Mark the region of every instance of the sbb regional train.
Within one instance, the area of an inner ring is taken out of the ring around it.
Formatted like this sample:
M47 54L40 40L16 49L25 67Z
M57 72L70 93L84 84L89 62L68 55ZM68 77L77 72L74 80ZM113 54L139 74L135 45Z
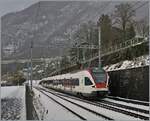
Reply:
M101 68L90 68L85 70L81 70L79 71L74 73L70 73L54 76L42 79L43 80L39 83L45 87L47 87L58 90L63 91L65 92L74 94L79 96L88 97L104 97L108 92L108 84L109 78L108 73L107 73Z

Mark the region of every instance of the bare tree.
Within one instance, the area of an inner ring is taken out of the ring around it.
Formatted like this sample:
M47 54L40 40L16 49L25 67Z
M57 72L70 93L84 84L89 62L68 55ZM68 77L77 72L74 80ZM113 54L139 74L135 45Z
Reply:
M111 34L112 28L111 21L110 17L106 14L107 15L102 14L104 15L100 15L102 16L100 17L98 22L100 23L101 33L101 47L102 45L101 49L103 50L105 48L109 48L107 47L111 46L112 38L112 34L111 36L112 32Z
M137 35L144 36L142 37L147 36L148 36L149 32L149 26L148 21L148 17L144 17L144 18L139 21L138 20L135 24L136 30Z
M131 4L127 3L122 3L120 4L115 6L116 10L115 8L114 15L116 22L117 23L121 26L121 28L123 31L123 39L126 40L126 29L128 25L128 24L132 22L133 16L135 16L135 12L136 11L132 10L132 8Z

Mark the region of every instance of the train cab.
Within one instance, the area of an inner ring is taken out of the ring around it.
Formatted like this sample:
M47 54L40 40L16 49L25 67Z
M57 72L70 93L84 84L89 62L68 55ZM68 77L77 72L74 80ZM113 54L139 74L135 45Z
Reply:
M88 72L84 78L84 88L83 90L84 94L83 94L84 96L99 97L99 96L101 97L105 96L108 92L108 76L106 72L101 68L89 68L91 69L87 69L87 73Z

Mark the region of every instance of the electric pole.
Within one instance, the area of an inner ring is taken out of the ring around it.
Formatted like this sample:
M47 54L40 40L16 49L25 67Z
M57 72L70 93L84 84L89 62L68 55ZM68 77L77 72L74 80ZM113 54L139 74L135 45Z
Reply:
M28 85L29 87L30 81L30 59L27 63L27 75Z
M97 47L99 47L98 51L99 61L99 67L101 67L101 34L100 23L98 21L98 42L99 46Z
M30 74L31 73L30 77L31 87L31 91L32 89L32 70L33 72L32 67L32 53L33 45L33 41L31 37L31 41L30 54L31 56L30 57L31 63L30 61L31 68L30 72L31 70Z

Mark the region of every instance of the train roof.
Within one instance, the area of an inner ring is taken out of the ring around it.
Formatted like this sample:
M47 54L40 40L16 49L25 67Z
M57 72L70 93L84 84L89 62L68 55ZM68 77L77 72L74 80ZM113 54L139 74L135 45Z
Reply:
M85 70L79 70L77 71L64 74L54 76L41 79L44 81L45 80L49 80L56 79L54 80L61 79L67 79L74 78L78 78L84 74L89 74L91 73L87 73L87 71L89 69L83 69ZM95 67L91 67L93 68L88 68L91 69L96 69L96 70L99 68ZM101 67L100 69L102 69Z
M84 75L82 74L87 72L87 70L82 70L80 71L79 71L75 73L70 73L59 75L54 76L45 78L41 80L45 80L58 79L67 79L70 78L68 79L73 78L78 78L78 76Z

